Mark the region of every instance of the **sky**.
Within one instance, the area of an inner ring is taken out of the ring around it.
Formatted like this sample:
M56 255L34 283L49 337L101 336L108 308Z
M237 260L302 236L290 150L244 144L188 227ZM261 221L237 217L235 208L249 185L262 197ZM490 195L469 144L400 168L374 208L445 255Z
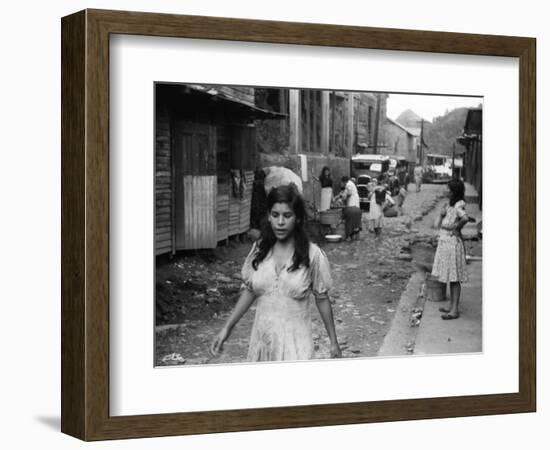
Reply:
M428 95L402 94L390 94L387 100L387 116L395 120L405 109L410 109L423 118L432 122L434 117L440 116L445 114L446 110L451 110L460 107L476 107L483 102L483 97L464 97L450 96Z

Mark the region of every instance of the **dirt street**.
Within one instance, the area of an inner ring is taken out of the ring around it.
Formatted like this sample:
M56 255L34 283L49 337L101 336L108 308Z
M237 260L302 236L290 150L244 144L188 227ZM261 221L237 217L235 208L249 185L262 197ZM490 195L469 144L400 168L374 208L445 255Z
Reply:
M420 193L415 193L412 184L404 206L404 216L386 219L382 235L377 238L366 230L366 222L359 241L351 243L321 244L330 261L334 283L331 293L337 335L343 351L343 357L367 357L376 355L389 328L401 295L411 275L416 269L407 250L410 242L416 236L423 217L436 205L446 187L439 185L424 185ZM240 283L238 275L243 260L251 243L231 243L230 248L222 248L210 253L179 257L158 267L156 284L157 290L156 365L245 362L250 331L255 312L254 305L235 328L220 357L212 358L208 351L210 343L223 324L236 300ZM327 358L329 354L326 332L315 306L312 301L313 332L316 349L316 358Z

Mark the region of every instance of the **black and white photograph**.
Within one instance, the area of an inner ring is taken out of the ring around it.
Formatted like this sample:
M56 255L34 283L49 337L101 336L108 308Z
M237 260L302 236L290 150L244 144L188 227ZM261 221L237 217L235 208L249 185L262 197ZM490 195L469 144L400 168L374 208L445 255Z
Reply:
M155 84L155 366L301 361L316 359L473 353L482 352L482 96L399 93L160 82Z
M550 190L549 161L550 131L543 125L550 117L550 30L542 2L528 1L505 6L465 0L451 9L434 0L379 2L335 2L171 1L141 2L89 0L85 2L9 2L1 15L6 69L2 71L4 227L2 231L4 322L2 328L4 429L0 448L81 449L91 441L105 449L279 449L301 447L322 450L394 447L428 450L547 448L550 394L539 382L548 378L550 333L545 324L550 293L550 266L550 212L543 206Z

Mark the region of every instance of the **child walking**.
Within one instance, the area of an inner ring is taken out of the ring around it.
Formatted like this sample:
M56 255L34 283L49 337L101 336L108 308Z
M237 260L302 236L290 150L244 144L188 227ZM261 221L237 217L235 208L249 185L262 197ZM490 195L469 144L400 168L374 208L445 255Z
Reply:
M380 236L381 231L383 226L384 210L387 206L393 206L395 202L392 198L388 190L386 185L377 185L370 195L369 219L371 231L374 231L376 237Z
M462 239L461 230L468 221L468 217L465 210L465 203L464 199L465 187L461 180L453 179L447 183L449 203L445 204L438 218L438 224L440 228L438 244L433 264L432 275L438 278L440 282L450 284L451 299L449 308L440 308L443 320L450 320L459 318L459 302L461 291L461 282L467 281L467 274L464 243Z

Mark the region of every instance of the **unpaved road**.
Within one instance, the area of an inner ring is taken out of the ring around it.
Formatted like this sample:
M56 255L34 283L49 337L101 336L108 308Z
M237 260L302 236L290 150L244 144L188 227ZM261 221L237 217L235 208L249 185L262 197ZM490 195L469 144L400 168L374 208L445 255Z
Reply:
M411 192L405 201L405 217L386 219L386 224L381 236L377 238L364 230L359 241L351 243L324 244L323 248L330 260L334 284L331 294L337 335L343 351L343 357L362 357L375 356L389 328L400 297L411 275L417 269L402 250L417 233L414 229L430 219L422 216L437 203L437 198L445 188L427 184L419 194ZM157 365L182 364L181 360L162 359L174 353L180 354L187 365L238 362L245 362L248 346L248 340L255 311L253 306L235 327L220 356L212 359L208 351L210 343L225 321L233 304L227 297L233 297L238 285L235 276L250 244L239 244L233 249L208 264L189 257L175 261L157 270L157 293L160 285L164 303L177 302L186 296L195 300L181 303L181 307L184 312L156 327L156 353L155 358ZM326 332L312 300L313 333L316 346L316 358L327 358L329 354ZM188 287L199 289L203 286L205 293L184 289ZM213 291L213 280L217 280Z

